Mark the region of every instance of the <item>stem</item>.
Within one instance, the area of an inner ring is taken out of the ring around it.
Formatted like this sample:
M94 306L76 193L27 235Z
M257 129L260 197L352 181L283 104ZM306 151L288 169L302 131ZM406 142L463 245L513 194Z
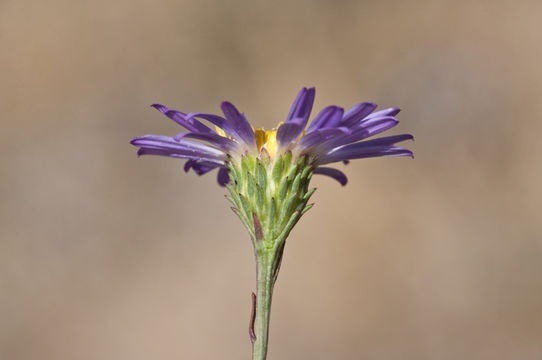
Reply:
M274 284L274 267L276 267L276 263L274 254L269 254L264 252L257 255L257 283L256 300L254 326L254 331L255 339L253 343L253 360L265 360L267 355L268 335L272 295Z

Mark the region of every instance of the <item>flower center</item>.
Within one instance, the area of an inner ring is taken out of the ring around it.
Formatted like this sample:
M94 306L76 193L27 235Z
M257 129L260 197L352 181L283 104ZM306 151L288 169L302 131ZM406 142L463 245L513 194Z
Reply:
M264 148L269 155L271 159L275 158L278 146L276 137L277 135L277 129L284 123L280 121L276 128L270 130L266 130L263 128L253 129L255 136L255 140L258 153L259 154ZM235 141L238 141L228 135L219 127L215 126L215 130L218 135L228 138ZM296 144L305 135L306 131L304 130L295 143Z
M275 154L277 142L276 141L276 135L277 131L276 129L270 130L265 130L260 128L255 130L255 135L256 145L259 153L264 148L273 159Z

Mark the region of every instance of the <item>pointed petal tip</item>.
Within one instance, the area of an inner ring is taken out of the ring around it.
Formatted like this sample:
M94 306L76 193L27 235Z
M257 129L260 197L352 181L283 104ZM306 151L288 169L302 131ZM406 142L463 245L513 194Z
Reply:
M220 103L220 107L223 113L229 108L234 105L231 102L227 101L223 101Z
M229 170L225 167L221 167L218 172L217 177L217 181L220 186L225 187L229 182L230 184Z
M415 141L415 137L411 134L404 134L402 135L398 135L398 137L402 137L397 140L396 143L409 140Z
M348 180L346 176L343 172L339 170L334 168L324 167L319 167L314 170L314 174L319 174L328 176L334 179L339 182L343 187L347 184Z
M130 144L134 146L140 146L139 142L143 140L145 140L147 135L143 135L143 136L134 137L134 138L130 140Z
M168 114L167 113L170 109L164 105L158 103L154 103L149 106L159 111L164 114Z
M390 107L392 108L384 109L382 110L384 111L386 110L388 115L391 116L395 116L402 111L401 110L401 109L397 107Z
M414 153L410 150L403 148L396 148L401 151L401 152L396 155L396 156L401 157L411 157L409 158L414 159Z
M190 169L195 162L195 160L187 160L184 165L183 170L184 168L184 171L188 173Z
M240 113L239 111L234 104L228 101L222 101L220 105L221 108L225 116L228 112L231 115L239 115Z

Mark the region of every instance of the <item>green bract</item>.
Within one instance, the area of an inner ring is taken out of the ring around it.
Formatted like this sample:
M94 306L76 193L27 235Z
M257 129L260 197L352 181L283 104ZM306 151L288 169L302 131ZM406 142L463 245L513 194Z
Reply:
M241 157L240 163L233 161L229 162L230 182L227 187L232 197L226 196L233 204L232 209L239 217L251 235L257 252L267 252L281 248L289 233L304 213L310 209L313 204L308 204L309 199L316 189L308 190L313 168L308 163L306 157L292 159L292 154L288 152L272 161L267 153L263 151L258 158L248 154Z

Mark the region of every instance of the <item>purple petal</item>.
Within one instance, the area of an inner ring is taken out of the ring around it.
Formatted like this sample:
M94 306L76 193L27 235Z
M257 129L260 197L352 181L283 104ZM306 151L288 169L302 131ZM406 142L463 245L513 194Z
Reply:
M339 128L326 128L320 129L313 131L302 137L299 143L299 147L306 149L311 147L322 143L330 139L345 135L350 134L350 130L344 127Z
M364 121L357 126L353 128L351 128L352 132L352 136L353 140L351 142L357 141L376 135L380 133L396 126L399 122L393 117L383 117L381 118L377 118L366 121Z
M197 164L197 160L193 160L191 159L186 161L184 167L184 171L187 172L192 168L194 164Z
M364 102L359 104L358 104L347 110L344 114L343 118L340 123L341 126L349 127L358 122L364 118L377 108L377 104L370 102Z
M286 122L294 121L298 122L298 119L302 119L301 124L306 124L310 115L312 108L314 100L315 94L315 88L304 88L299 92L291 108L287 118Z
M277 129L276 139L280 147L287 147L291 142L295 140L302 134L303 128L300 124L298 124L291 122L293 123L284 123Z
M344 111L342 108L335 106L328 106L318 113L311 123L308 128L307 133L309 133L318 129L325 128L332 128L337 126L342 119Z
M193 112L195 113L189 113L186 117L189 119L197 117L206 120L210 122L224 131L227 135L231 137L240 143L246 143L247 136L239 131L236 124L232 123L231 119L226 119L220 116L212 114ZM250 141L247 145L251 146Z
M342 172L336 169L327 167L319 167L314 170L314 174L320 174L324 175L329 176L336 180L344 187L347 183L347 179L346 175Z
M130 143L141 148L140 150L146 149L151 150L160 150L161 153L142 152L141 154L148 154L181 157L196 159L210 159L215 162L223 162L227 156L224 152L208 145L192 141L186 140L181 143L176 141L171 137L156 135L146 135L141 137L135 138Z
M222 117L214 114L201 113L197 112L186 114L186 118L190 119L195 118L200 118L208 121L223 130L226 134L239 141L242 141L242 139L238 133L236 132L228 121Z
M211 144L223 150L228 153L234 150L238 149L239 145L238 143L215 133L204 133L188 132L184 132L175 136L173 140L180 141L184 138L192 138L209 142Z
M212 158L208 158L204 156L196 155L184 154L173 151L151 148L140 148L137 153L138 156L149 155L154 155L168 157L187 159L198 160L202 160L216 163L220 165L224 165L225 161L220 159Z
M224 114L229 123L246 144L250 146L255 146L255 136L251 126L243 114L240 113L234 105L228 102L222 102L221 107Z
M388 108L380 110L370 114L365 118L372 118L384 116L396 116L400 111L400 109L395 107L390 107L392 108Z
M306 89L308 88L302 88L293 104L285 123L278 128L284 127L279 137L279 132L277 132L277 141L281 147L287 147L293 141L300 137L307 124L314 101L315 92L314 88Z
M185 172L188 172L191 168L200 176L222 165L220 164L205 161L189 160L185 163L184 168Z
M162 104L157 104L150 105L158 110L180 125L186 128L187 130L196 132L213 133L214 131L209 128L202 123L197 120L188 118L186 114L179 111L170 109Z
M184 172L188 172L192 166L192 165L197 163L197 160L188 160L188 161L184 163Z
M362 142L368 146L390 146L402 141L409 140L414 140L413 136L409 134L400 134L402 135L397 135L385 137L369 140Z
M397 125L398 121L392 117L383 117L381 118L371 119L367 121L363 121L362 123L358 123L356 127L350 129L351 133L343 136L339 136L321 145L320 150L327 152L334 148L356 142L378 134L391 128Z
M203 175L219 166L218 164L215 166L211 166L203 165L199 163L197 163L192 166L192 167L197 174L199 175Z
M224 152L211 146L202 143L186 140L179 142L168 136L156 135L146 135L132 139L131 144L138 146L156 147L192 151L200 151L214 155L223 156L226 154Z
M213 170L219 166L219 171L217 177L218 182L221 186L225 186L229 181L228 169L222 164L212 163L205 161L188 160L184 165L184 169L187 173L191 168L199 175L203 175Z
M413 154L410 150L399 147L387 146L365 146L364 142L361 142L345 146L326 155L321 157L317 163L321 165L340 161L363 158L378 157L401 156L413 156Z
M225 167L221 167L218 172L217 179L218 182L220 186L226 186L230 181L229 174L229 170Z

